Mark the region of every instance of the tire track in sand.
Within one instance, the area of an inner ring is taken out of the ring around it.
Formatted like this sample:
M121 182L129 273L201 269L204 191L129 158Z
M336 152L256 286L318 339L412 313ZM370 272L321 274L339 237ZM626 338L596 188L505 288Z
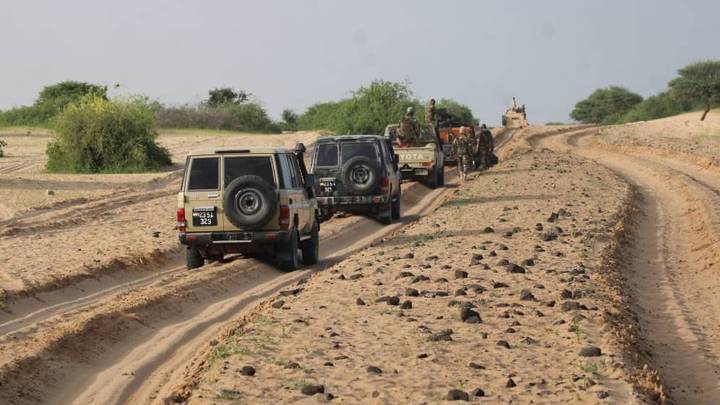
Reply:
M594 131L584 132L542 138L536 145L577 154L592 159L614 171L635 187L640 196L637 206L641 213L635 225L633 242L625 247L624 262L620 263L634 293L633 299L642 335L649 352L648 360L659 372L672 399L681 404L720 404L720 315L716 310L720 305L720 299L717 294L720 284L717 272L720 268L720 179L716 174L696 166L659 156L635 154L631 155L603 148L595 148L588 142Z

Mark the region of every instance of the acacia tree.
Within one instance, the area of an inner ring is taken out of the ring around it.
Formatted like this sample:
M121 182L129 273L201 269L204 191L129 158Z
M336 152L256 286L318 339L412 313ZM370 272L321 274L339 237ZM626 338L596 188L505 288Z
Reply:
M610 87L598 89L585 99L577 103L570 115L572 119L585 123L600 123L611 124L619 122L624 115L636 105L643 101L642 97L622 87L616 86L610 86Z
M209 97L206 101L206 104L211 107L219 107L228 104L240 104L249 100L251 94L243 90L234 91L232 88L217 88L209 91Z
M672 80L669 84L671 91L675 94L677 98L691 102L700 104L705 108L699 120L704 121L712 106L716 104L720 103L720 61L702 61L684 67L678 71L680 77Z

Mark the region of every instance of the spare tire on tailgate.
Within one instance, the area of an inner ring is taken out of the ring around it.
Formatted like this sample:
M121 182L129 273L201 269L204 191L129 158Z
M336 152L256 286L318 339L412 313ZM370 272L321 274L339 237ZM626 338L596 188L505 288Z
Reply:
M380 170L375 161L365 156L357 156L348 160L343 166L340 173L341 180L344 186L349 190L356 193L367 193L372 191L378 184L380 176Z
M227 219L234 225L240 228L256 228L264 226L275 214L277 202L277 196L275 188L261 177L253 175L245 175L237 178L227 185L224 192L223 206Z

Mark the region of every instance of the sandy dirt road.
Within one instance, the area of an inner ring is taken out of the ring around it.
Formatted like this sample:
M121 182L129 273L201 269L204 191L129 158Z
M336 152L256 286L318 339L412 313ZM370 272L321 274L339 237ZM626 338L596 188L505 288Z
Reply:
M625 370L631 369L614 334L620 311L618 290L608 277L603 251L613 250L616 228L623 222L629 187L615 175L585 158L541 150L533 151L525 135L560 131L556 127L527 129L498 139L501 155L514 151L488 172L476 173L439 209L373 246L311 277L300 292L290 296L276 295L247 317L231 322L176 398L193 404L246 403L316 403L329 400L345 403L440 403L455 395L480 403L643 403ZM472 309L480 319L463 318L464 309ZM243 371L251 366L254 374Z
M4 345L2 395L13 404L52 400L61 403L148 403L183 370L182 365L203 349L222 324L258 300L305 277L320 267L292 273L283 273L264 263L241 258L208 266L201 272L187 272L177 259L169 258L150 275L139 270L116 273L15 302L5 313L0 324L0 344ZM431 211L450 189L429 190L416 182L404 185L403 202L403 222L384 227L371 219L360 217L335 218L324 225L321 230L323 266L331 265L356 250ZM39 379L49 383L42 386L27 383Z
M717 294L720 282L717 276L720 265L720 172L712 165L694 164L682 153L674 154L654 148L625 148L609 145L592 130L581 130L573 133L551 136L538 136L529 142L537 147L569 152L595 161L611 169L634 187L638 196L636 213L630 242L624 246L624 260L620 263L629 282L628 295L633 298L647 353L644 359L658 370L670 397L679 404L720 404L720 328L720 299Z

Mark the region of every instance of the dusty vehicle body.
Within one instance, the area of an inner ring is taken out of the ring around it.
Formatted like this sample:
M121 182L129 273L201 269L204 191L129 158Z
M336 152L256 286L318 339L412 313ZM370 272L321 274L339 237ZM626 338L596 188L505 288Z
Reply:
M265 254L276 259L283 268L292 270L298 267L298 249L302 250L302 262L308 265L315 264L319 258L319 234L318 206L314 195L312 176L308 175L302 157L305 147L300 143L295 150L276 148L224 148L190 153L187 158L181 189L178 195L177 226L180 243L187 246L187 268L201 267L206 259L220 260L225 254L240 253L248 255Z
M511 106L503 113L502 118L502 125L507 128L524 128L530 125L527 120L525 105L519 106L514 97Z
M386 139L391 140L399 157L398 165L403 179L415 179L423 182L432 188L436 188L444 185L444 177L445 155L441 144L433 126L429 124L420 124L420 134L416 142L412 144L401 145L397 142L399 125L387 125L384 135Z
M311 170L316 180L316 191L322 219L328 218L337 212L345 212L369 214L377 217L380 222L387 224L400 218L401 180L395 152L391 143L383 137L376 135L344 135L318 138L315 144Z

